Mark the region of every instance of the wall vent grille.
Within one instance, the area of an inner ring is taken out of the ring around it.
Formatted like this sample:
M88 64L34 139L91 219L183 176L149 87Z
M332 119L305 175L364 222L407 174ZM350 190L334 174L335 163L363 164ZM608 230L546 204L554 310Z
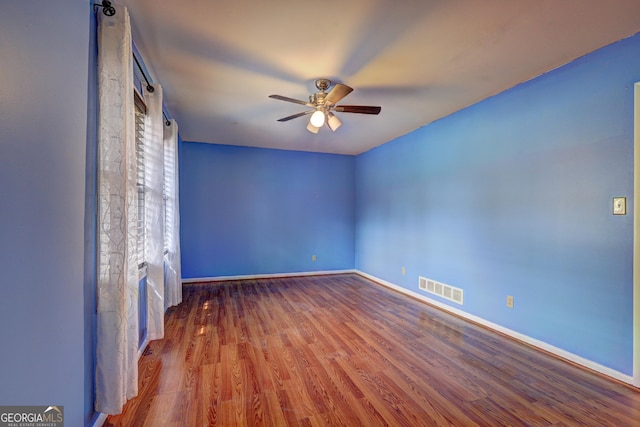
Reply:
M459 288L455 287L430 279L420 276L419 279L419 289L426 292L439 296L443 298L457 303L463 306L463 290Z

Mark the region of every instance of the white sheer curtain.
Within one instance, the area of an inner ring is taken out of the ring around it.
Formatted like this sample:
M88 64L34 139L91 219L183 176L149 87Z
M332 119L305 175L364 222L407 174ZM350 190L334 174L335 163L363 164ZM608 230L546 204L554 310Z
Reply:
M165 177L165 199L166 207L165 211L166 219L165 225L166 263L166 274L165 309L178 304L182 303L181 265L180 242L179 233L180 227L179 204L179 181L178 158L178 126L175 120L171 120L169 125L164 128Z
M138 348L138 266L136 260L136 239L137 205L133 89L132 45L128 10L124 7L119 7L117 13L111 18L98 13L98 147L98 197L99 201L97 334L96 366L96 410L103 413L114 414L120 413L125 402L137 394L138 378L137 362Z
M146 187L145 194L146 257L147 265L147 304L148 310L147 335L149 340L164 338L164 316L165 306L164 263L164 202L163 197L164 175L164 158L162 96L162 89L160 85L154 83L152 92L145 87L144 92L144 98L147 108L145 123L144 154L145 178Z

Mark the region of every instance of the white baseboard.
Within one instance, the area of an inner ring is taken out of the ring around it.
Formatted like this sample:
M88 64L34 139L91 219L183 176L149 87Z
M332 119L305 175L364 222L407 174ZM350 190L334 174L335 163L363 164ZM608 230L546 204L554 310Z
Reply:
M98 413L98 415L91 425L90 427L102 427L105 422L108 416L107 414L102 413Z
M268 278L289 277L314 276L321 275L330 275L339 274L356 273L356 270L351 269L349 270L339 270L317 271L304 272L284 273L250 275L226 276L220 276L200 278L194 278L182 279L183 284L191 283L224 281L241 280L248 280Z
M574 354L552 345L496 324L487 320L441 302L386 281L358 270L355 273L372 281L426 303L492 330L493 330L527 344L545 351L568 361L585 367L589 369L622 382L633 385L633 377Z
M150 341L148 334L144 339L142 345L139 346L138 351L137 359L139 362L139 360L146 349Z

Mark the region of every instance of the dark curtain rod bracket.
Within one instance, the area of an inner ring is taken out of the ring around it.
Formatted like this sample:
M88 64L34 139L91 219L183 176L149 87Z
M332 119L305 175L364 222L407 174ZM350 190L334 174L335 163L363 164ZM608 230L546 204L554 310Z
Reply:
M94 8L97 7L102 7L102 8L104 15L109 16L114 16L116 13L116 9L112 6L111 1L107 0L103 0L101 4L95 3L93 4Z

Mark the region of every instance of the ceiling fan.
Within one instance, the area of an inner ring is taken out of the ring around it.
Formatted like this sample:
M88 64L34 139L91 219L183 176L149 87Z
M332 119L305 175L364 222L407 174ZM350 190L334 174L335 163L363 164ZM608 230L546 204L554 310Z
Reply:
M314 83L320 92L310 95L308 102L279 95L269 95L269 98L290 102L310 107L311 109L306 111L282 118L277 121L284 122L300 117L311 114L311 118L306 129L313 133L318 133L319 129L326 123L331 130L335 131L342 125L342 121L333 112L337 112L367 114L377 115L382 110L380 106L338 105L335 104L341 100L354 90L352 88L337 82L327 94L326 90L331 86L331 81L327 79L319 79Z

